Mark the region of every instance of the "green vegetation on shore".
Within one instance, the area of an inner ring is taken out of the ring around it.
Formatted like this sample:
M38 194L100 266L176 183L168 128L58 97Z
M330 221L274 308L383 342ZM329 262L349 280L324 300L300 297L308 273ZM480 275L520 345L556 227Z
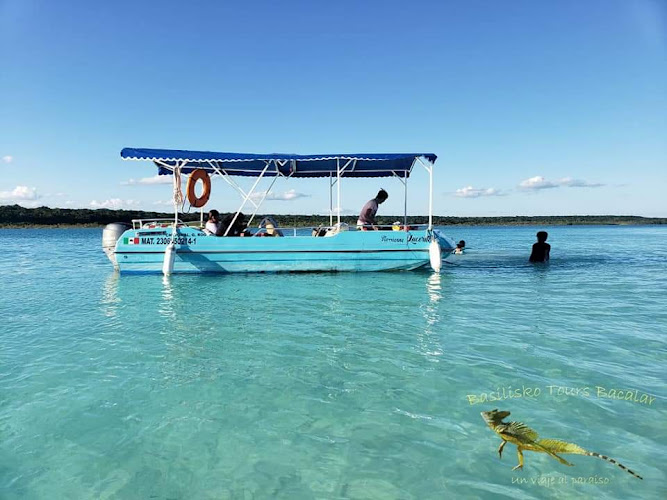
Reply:
M173 213L100 209L68 209L41 207L30 209L15 205L0 207L0 227L8 228L31 227L59 227L68 226L91 227L102 226L112 222L129 222L133 219L173 219ZM667 218L650 218L635 216L626 216L607 215L603 216L509 216L487 217L456 217L434 216L434 225L467 225L471 226L482 225L496 226L511 225L539 225L543 226L562 225L634 225L667 224ZM330 217L319 215L277 215L276 218L282 227L308 227L328 224ZM200 217L199 211L187 214L181 214L181 221L198 221ZM402 216L380 216L380 223L389 224L396 220L402 220ZM409 216L409 222L415 224L428 222L428 216ZM356 216L346 216L341 219L348 224L356 224ZM258 215L258 222L264 216Z

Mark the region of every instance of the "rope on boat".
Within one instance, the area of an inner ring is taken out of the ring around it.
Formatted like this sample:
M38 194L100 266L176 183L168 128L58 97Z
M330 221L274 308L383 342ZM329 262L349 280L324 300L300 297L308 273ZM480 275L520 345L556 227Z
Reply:
M182 192L181 175L181 169L177 167L178 168L174 168L174 179L173 194L174 204L177 206L182 205L184 201L184 197Z

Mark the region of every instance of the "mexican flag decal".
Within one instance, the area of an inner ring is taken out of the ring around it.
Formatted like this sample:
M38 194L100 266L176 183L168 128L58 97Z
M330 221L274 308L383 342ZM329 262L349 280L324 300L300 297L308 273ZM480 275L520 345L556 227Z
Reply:
M138 244L139 244L139 240L140 241L138 237L134 237L136 238L123 238L123 244L127 245Z

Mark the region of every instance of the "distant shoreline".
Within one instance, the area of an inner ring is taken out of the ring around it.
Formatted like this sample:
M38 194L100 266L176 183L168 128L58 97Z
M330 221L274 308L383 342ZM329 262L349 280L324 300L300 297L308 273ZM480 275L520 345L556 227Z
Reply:
M14 205L0 207L0 228L70 228L101 227L112 222L129 222L133 219L164 219L173 220L173 213L99 209L63 209L43 207L31 209ZM653 218L636 216L616 215L592 216L514 216L466 217L433 216L433 224L440 226L554 226L565 225L660 225L667 224L667 218ZM329 215L274 215L281 227L311 227L329 224ZM390 224L394 221L403 221L403 215L388 216L382 215L378 217L380 224ZM181 214L181 220L188 222L200 221L200 213ZM409 222L413 224L423 224L428 222L428 216L408 216ZM352 225L356 224L357 216L343 216L340 220ZM262 220L263 215L256 215L256 221Z

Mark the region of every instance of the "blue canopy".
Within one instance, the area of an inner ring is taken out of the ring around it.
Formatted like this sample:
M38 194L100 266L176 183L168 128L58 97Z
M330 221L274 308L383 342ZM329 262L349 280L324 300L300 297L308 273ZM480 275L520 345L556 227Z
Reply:
M276 154L253 154L134 148L124 148L121 152L121 158L129 160L148 160L156 163L160 175L171 174L175 166L182 165L181 173L188 174L199 167L213 173L218 170L229 175L240 176L260 176L267 166L264 176L307 177L323 177L336 176L338 166L343 167L351 160L350 164L341 173L341 177L386 177L395 176L408 178L417 157L424 157L433 164L438 156L431 153L381 154L333 154L311 155Z

